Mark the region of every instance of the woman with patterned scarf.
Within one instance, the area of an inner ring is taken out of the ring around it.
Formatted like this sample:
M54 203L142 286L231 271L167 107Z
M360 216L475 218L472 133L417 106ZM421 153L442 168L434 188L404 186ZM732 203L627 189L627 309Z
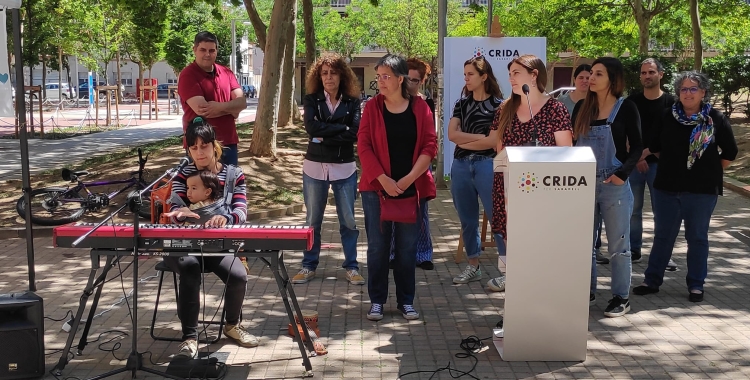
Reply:
M663 123L655 123L662 128L656 132L649 150L659 156L659 164L654 183L655 190L653 207L655 216L654 240L643 284L632 289L635 295L656 294L662 284L666 266L672 254L676 238L684 221L687 244L687 272L686 279L689 301L701 302L703 298L709 251L708 232L711 217L723 187L723 171L736 157L738 150L728 118L709 104L710 84L708 77L701 73L691 71L678 74L673 87L679 94L679 100L663 114Z

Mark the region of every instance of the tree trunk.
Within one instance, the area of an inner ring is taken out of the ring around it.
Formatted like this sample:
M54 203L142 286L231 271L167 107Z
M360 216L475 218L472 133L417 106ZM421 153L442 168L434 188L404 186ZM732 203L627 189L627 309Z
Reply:
M58 99L61 100L63 99L62 94L62 87L63 82L62 77L62 72L63 68L62 57L63 54L62 47L58 47L58 79L59 83L58 88Z
M116 91L117 97L117 102L121 104L123 100L123 95L120 89L122 85L121 63L121 58L119 49L118 47L118 51L116 53L117 76L117 83L116 83L118 90Z
M698 0L690 0L690 12L692 27L693 34L694 54L694 68L696 71L700 71L702 67L703 58L702 35L699 12Z
M267 42L267 27L264 23L256 9L254 4L254 0L243 0L246 9L250 20L257 38L258 45L265 54L265 50Z
M309 70L314 64L317 54L313 15L313 5L312 0L302 0L304 29L305 33L305 46L306 68Z
M644 7L643 0L634 0L630 3L633 10L635 20L638 26L639 32L639 53L644 55L648 54L649 32L650 22L653 15Z
M143 67L141 62L137 62L139 75L138 82L139 84L140 82L140 87L143 87L144 85L143 71ZM139 91L138 95L137 95L140 102L144 101L143 100L143 94Z
M282 68L280 97L278 126L285 126L291 124L293 117L293 106L294 100L295 78L296 38L296 19L297 7L295 2L293 13L295 15L287 31L287 38L286 45L284 49L284 56Z
M267 45L264 50L263 74L261 84L262 93L260 97L249 151L252 156L275 156L276 152L274 131L278 121L278 113L281 67L284 55L284 49L274 48L281 46L286 46L288 35L287 31L294 17L293 11L296 0L279 0L274 3L267 39ZM274 47L270 46L273 42Z
M46 69L47 65L46 58L43 57L41 61L42 61L42 78L41 87L40 100L39 98L40 104L47 97L46 94Z

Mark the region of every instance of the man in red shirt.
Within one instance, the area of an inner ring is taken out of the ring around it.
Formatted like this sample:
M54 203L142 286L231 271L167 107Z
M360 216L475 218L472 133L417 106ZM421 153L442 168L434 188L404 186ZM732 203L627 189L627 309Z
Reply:
M200 116L207 120L215 129L216 137L224 148L221 160L223 164L238 165L238 156L237 145L239 141L237 133L235 120L241 111L246 108L246 101L241 88L233 72L226 67L216 64L218 41L215 35L206 31L196 33L193 49L195 60L180 72L178 83L178 92L183 110L183 131L195 117Z

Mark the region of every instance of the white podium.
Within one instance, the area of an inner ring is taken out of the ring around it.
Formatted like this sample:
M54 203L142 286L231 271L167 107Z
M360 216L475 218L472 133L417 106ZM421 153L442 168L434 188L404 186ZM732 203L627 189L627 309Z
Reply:
M495 157L494 171L504 173L507 217L507 255L500 258L499 267L505 267L506 279L504 324L502 334L495 334L494 343L504 361L584 361L586 357L593 230L596 160L589 147L507 147Z

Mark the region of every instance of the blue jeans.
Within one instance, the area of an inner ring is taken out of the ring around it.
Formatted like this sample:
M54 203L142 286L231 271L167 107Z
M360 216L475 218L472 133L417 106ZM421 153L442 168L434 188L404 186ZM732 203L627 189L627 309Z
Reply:
M630 237L630 216L632 211L633 197L628 180L622 185L616 185L612 183L601 183L606 178L596 177L596 187L593 244L597 238L597 225L603 220L608 243L608 253L611 257L611 289L613 295L618 295L624 299L628 299L631 282L631 273L632 267L629 235ZM591 294L595 294L597 283L595 249L592 249Z
M430 233L428 204L426 201L421 208L421 215L419 216L420 230L417 242L417 251L416 253L417 257L416 261L418 265L424 262L432 262L433 247ZM392 234L389 260L393 260L395 253L395 234Z
M467 258L471 259L480 257L481 249L479 211L479 199L482 203L484 211L487 215L488 220L492 220L492 190L494 174L492 157L476 155L472 155L454 160L451 169L451 191L455 207L461 223L461 231ZM494 233L499 255L505 255L505 247L502 236Z
M397 306L413 305L415 292L416 249L420 226L419 219L417 223L380 222L380 202L379 195L373 191L361 192L363 209L365 217L365 228L367 235L368 294L372 303L385 304L388 298L389 272L389 258L392 234L395 234L394 267L393 271L397 300ZM419 207L425 205L425 200L420 200Z
M718 199L717 195L680 192L682 193L667 192L656 189L654 193L655 225L654 240L645 275L644 283L651 287L657 288L662 285L665 270L671 257L676 239L683 220L685 228L685 237L688 246L687 253L687 270L686 283L689 290L698 290L703 291L704 282L707 275L707 261L709 252L708 235L710 220Z
M329 188L333 189L334 196L339 223L341 240L345 258L342 267L346 269L359 269L357 259L357 243L359 232L356 227L354 212L354 206L357 194L357 173L355 172L349 178L333 181L317 180L303 173L303 195L306 208L306 223L314 228L314 242L311 250L304 252L302 266L314 271L318 267L321 245L321 228L328 199Z
M224 164L229 164L237 166L238 164L238 149L237 144L232 144L230 145L226 145L222 147L222 155L220 161Z
M643 223L643 210L645 191L645 187L648 186L649 190L651 204L653 209L654 198L653 197L654 190L653 185L656 174L657 167L657 163L649 163L649 170L645 173L640 173L637 169L633 170L629 178L630 183L634 198L632 215L630 221L630 238L631 250L640 252L642 247Z

